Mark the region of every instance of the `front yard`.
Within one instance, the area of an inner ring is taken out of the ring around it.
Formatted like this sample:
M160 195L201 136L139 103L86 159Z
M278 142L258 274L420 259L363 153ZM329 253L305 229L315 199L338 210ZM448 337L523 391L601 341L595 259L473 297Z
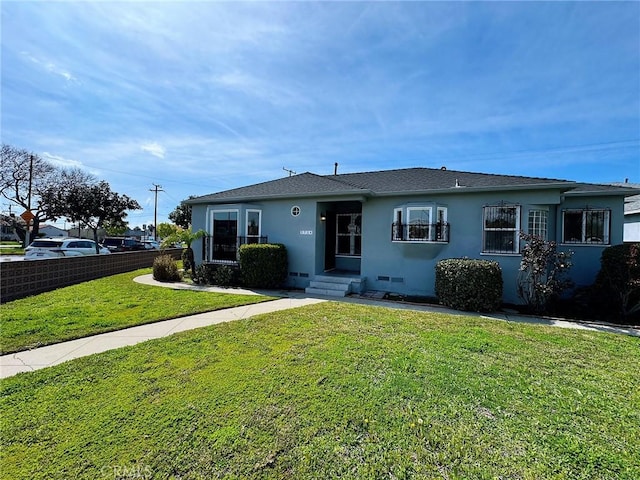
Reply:
M248 295L239 295L168 289L134 283L132 278L152 272L150 268L112 276L67 287L0 305L0 317L2 321L0 332L0 354L4 354L151 322L270 300L274 298Z
M1 382L2 440L0 451L0 471L5 479L119 478L307 478L330 479L407 478L640 479L640 340L634 337L502 322L488 319L404 311L337 303L326 303L195 330L12 377Z

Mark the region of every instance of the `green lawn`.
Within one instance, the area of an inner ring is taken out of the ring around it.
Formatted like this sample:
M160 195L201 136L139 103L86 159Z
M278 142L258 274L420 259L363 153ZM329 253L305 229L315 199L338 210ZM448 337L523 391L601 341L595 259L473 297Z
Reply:
M0 446L0 473L6 479L120 478L201 479L217 478L363 479L412 478L487 479L640 479L640 339L627 336L503 322L488 319L413 312L337 303L325 303L186 332L7 379L1 382L2 442Z
M0 255L24 255L24 250L20 242L14 241L0 241L0 246L3 246L0 249Z
M0 305L0 353L4 354L99 333L181 316L254 303L273 299L266 297L180 290L138 284L132 281L137 276L151 272L151 268L108 277L64 288Z

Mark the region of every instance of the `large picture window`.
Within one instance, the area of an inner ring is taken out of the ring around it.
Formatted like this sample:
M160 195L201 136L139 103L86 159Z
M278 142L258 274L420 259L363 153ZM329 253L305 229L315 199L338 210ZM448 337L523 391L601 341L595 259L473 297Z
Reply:
M563 229L562 242L573 244L609 244L610 240L609 236L610 226L610 211L606 209L577 209L563 211Z
M212 246L212 259L217 260L237 261L238 225L238 210L229 210L227 211L214 211L212 215L213 216L212 227L212 235L213 239Z
M407 210L408 236L408 241L426 241L431 239L430 231L431 223L431 207L408 207Z
M519 252L520 206L514 205L508 205L504 206L487 206L483 208L483 253L514 254Z

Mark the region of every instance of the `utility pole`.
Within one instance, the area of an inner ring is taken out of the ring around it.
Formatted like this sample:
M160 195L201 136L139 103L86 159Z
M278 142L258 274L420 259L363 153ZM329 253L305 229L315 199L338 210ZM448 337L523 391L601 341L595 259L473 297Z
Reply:
M164 191L161 185L153 184L154 185L154 189L150 189L149 191L155 192L155 199L154 218L154 240L157 241L157 212L158 192L160 191Z
M29 246L30 242L30 227L32 218L28 218L33 216L31 210L32 181L33 173L33 155L30 155L29 177L28 194L28 204L27 211L29 215L27 219L26 223L25 242L25 247Z

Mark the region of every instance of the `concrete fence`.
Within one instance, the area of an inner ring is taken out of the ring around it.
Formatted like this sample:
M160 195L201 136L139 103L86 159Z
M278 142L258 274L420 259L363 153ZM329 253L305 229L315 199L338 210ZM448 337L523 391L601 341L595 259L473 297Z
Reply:
M182 249L167 249L162 252L158 250L152 250L116 253L105 255L97 255L74 257L67 257L26 261L12 261L0 263L0 302L4 303L13 300L90 280L152 266L155 258L162 253L170 254L174 259L179 259Z

